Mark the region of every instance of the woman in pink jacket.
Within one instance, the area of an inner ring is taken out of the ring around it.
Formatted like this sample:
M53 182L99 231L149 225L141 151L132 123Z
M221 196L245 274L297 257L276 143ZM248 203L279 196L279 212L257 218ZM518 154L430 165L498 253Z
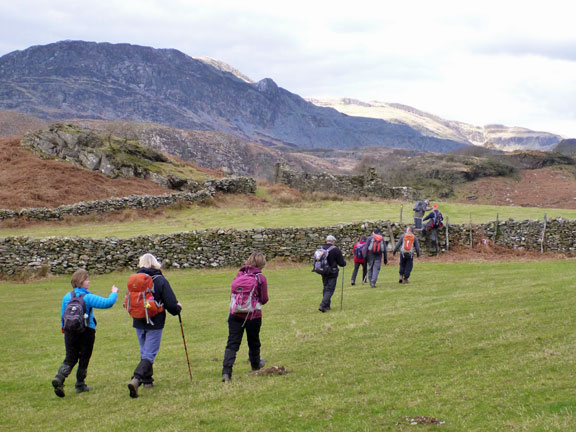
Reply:
M232 291L228 324L229 334L224 356L222 372L222 382L230 382L232 375L232 369L245 331L246 331L250 362L253 372L265 366L265 359L260 357L261 344L259 335L262 322L262 315L261 306L269 301L266 277L261 272L266 264L265 256L259 252L252 253L238 273L232 284Z

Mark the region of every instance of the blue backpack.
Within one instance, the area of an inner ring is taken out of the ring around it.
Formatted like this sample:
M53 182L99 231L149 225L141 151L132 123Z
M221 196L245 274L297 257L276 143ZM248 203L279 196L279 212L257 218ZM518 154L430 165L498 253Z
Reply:
M354 249L354 257L355 257L359 259L365 259L366 257L366 243L358 242L357 242Z

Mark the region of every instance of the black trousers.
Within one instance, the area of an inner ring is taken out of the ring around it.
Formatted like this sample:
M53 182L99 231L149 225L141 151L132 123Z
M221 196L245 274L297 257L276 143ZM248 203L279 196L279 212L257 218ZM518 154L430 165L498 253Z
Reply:
M354 264L354 269L351 278L351 283L355 283L358 271L361 265L362 267L362 280L363 282L366 278L367 272L367 264L366 259L364 263L360 263L356 262Z
M95 339L95 329L87 328L83 333L76 334L65 332L64 336L65 344L66 356L63 364L69 367L69 372L78 362L77 377L77 381L83 382L86 376L86 372L88 367L93 350Z
M338 274L334 275L329 275L331 276L322 275L323 287L323 297L321 302L320 307L327 309L329 309L331 304L331 299L335 291L336 286L338 278Z
M246 332L249 351L249 359L253 369L258 369L260 361L260 352L261 344L259 335L263 318L248 320L230 314L228 318L228 324L229 334L224 356L222 374L227 374L232 375L232 369L236 359L236 356L241 344L244 332Z
M411 272L413 268L413 255L409 253L401 253L400 256L400 267L399 272L401 277L405 278L406 280L409 279Z

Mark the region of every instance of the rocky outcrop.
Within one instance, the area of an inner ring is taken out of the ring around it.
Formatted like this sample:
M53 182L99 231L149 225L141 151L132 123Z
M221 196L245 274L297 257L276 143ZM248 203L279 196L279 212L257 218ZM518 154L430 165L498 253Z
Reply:
M95 43L79 41L64 41L59 43L32 47L22 51L15 51L0 58L0 109L24 112L51 119L83 118L153 122L185 129L213 130L268 145L287 145L308 148L346 149L367 146L382 146L444 152L463 146L462 142L425 135L409 126L372 118L351 117L329 108L319 107L276 85L272 79L266 78L257 83L247 82L235 74L193 58L173 49L157 49L126 44Z
M194 190L197 186L191 178L198 175L197 171L191 166L168 157L152 147L141 145L139 141L119 138L115 136L101 134L92 130L80 128L69 124L52 124L49 129L27 134L21 141L21 145L44 157L61 159L91 170L98 171L111 178L124 177L136 177L150 180L171 189L184 190Z

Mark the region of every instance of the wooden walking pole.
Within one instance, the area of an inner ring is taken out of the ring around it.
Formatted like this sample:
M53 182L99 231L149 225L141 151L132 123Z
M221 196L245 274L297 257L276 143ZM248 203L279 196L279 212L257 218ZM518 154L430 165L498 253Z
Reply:
M403 204L401 204L400 213L400 224L402 224L403 218Z

